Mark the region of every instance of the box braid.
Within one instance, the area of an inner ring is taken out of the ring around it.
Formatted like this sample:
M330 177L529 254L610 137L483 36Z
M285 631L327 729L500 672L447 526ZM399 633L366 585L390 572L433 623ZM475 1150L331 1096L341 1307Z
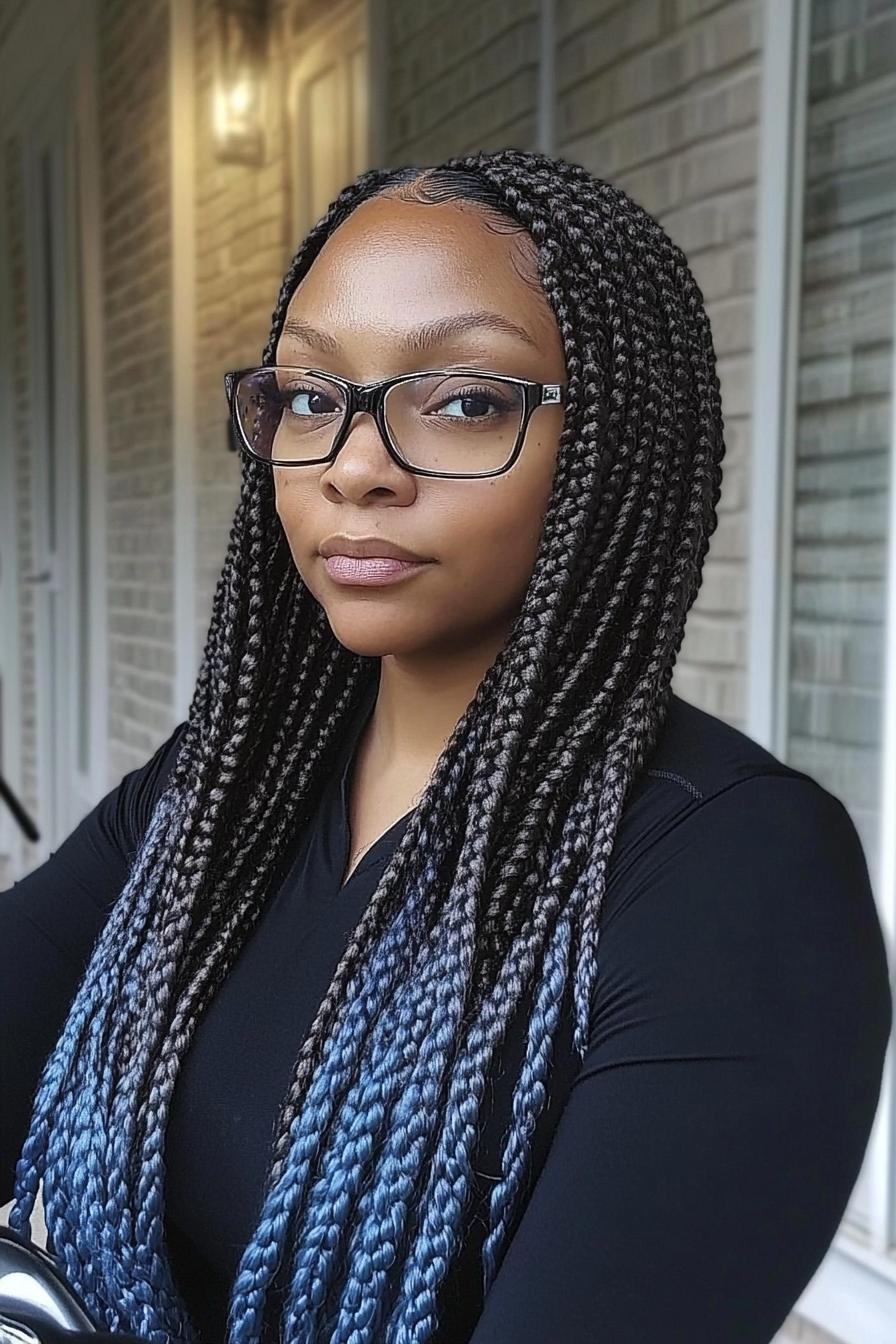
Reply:
M231 1288L226 1343L426 1344L438 1329L439 1295L468 1230L474 1158L489 1070L518 1005L532 1005L481 1256L483 1290L488 1292L519 1216L534 1125L545 1104L566 991L573 995L573 1046L581 1059L587 1047L603 894L621 809L665 722L674 666L716 521L725 446L715 354L702 296L683 254L657 222L620 189L561 159L512 149L450 158L435 168L372 169L348 184L303 241L282 283L262 361L271 365L291 295L330 235L360 202L387 190L420 201L473 200L491 225L525 232L564 343L569 392L550 503L529 587L510 636L457 725L339 964L298 1056L276 1126L260 1216ZM341 647L297 572L275 510L272 472L244 455L241 488L183 742L118 899L99 937L36 1091L30 1128L17 1167L11 1226L27 1234L41 1180L50 1244L98 1322L162 1344L200 1344L175 1281L163 1239L165 1126L179 1066L203 1012L285 874L351 721L378 673L378 662Z

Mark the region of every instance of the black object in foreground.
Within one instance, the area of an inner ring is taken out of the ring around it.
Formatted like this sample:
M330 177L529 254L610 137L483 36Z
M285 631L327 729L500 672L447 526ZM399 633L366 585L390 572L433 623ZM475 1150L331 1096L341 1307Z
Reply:
M88 1339L94 1344L140 1344L135 1336L109 1333L99 1329L84 1305L64 1276L56 1260L45 1250L9 1227L0 1226L0 1344L73 1344L77 1340Z
M36 825L24 808L21 802L0 773L0 801L4 802L9 809L21 831L30 842L34 843L38 841L40 837Z

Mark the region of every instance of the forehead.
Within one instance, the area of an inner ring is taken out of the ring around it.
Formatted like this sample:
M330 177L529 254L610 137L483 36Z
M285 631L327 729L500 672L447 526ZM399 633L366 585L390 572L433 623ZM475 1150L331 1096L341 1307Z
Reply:
M480 308L503 313L527 329L536 341L549 340L556 331L553 315L538 281L535 249L529 234L508 220L495 225L480 207L466 201L429 204L382 196L363 202L330 236L293 294L286 313L345 334L398 331L435 318ZM289 344L286 332L280 343Z

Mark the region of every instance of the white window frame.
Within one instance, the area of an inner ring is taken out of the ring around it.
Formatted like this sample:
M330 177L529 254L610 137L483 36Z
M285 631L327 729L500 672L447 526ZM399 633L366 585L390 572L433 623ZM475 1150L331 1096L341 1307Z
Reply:
M749 561L749 598L746 732L781 758L786 743L785 696L790 612L793 486L802 233L802 213L811 0L765 0L756 249L757 269L753 341L753 434ZM870 1232L865 1236L843 1222L824 1260L793 1310L846 1344L893 1344L896 1318L896 1082L894 1076L894 1045L892 1039L885 1062L880 1101L867 1152L870 1175ZM891 477L881 795L881 875L876 896L892 968L896 941L896 343L894 339Z

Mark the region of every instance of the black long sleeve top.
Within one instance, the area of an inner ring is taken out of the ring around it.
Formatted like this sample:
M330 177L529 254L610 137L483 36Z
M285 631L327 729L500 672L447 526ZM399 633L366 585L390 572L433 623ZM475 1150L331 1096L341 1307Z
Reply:
M585 1063L558 1054L550 1101L536 1131L525 1205L484 1305L473 1243L444 1293L439 1344L646 1344L768 1344L833 1240L860 1170L879 1095L893 1012L886 948L857 831L842 802L810 777L787 766L732 726L674 695L658 744L625 803L604 898L591 1036ZM166 1140L166 1230L175 1274L206 1341L223 1341L228 1289L260 1211L275 1119L298 1052L342 953L411 814L400 819L371 847L341 890L349 845L347 792L357 739L374 702L371 695L346 739L342 756L288 873L200 1022L175 1085ZM0 897L0 1205L12 1198L15 1164L27 1131L33 1093L93 944L116 898L171 768L185 724L180 723L144 766L124 776L45 862ZM500 1139L524 1036L521 1018L501 1055L477 1164L486 1189L500 1170Z

